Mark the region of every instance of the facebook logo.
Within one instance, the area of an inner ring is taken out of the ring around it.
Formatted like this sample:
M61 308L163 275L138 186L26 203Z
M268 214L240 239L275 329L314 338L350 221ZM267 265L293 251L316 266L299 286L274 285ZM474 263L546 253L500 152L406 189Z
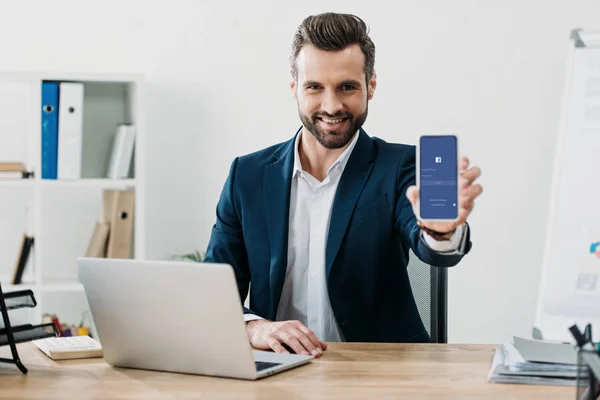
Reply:
M440 163L442 162L442 158L440 157L435 157L435 163Z

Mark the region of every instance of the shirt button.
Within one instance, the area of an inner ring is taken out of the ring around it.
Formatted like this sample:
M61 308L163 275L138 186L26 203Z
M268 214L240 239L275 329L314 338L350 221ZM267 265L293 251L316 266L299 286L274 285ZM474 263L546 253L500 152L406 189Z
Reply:
M318 195L319 197L323 197L323 193L321 192L319 192Z
M314 279L317 275L317 273L316 272L312 272L311 275Z
M318 322L318 317L312 317L312 322L316 322L314 323Z
M316 237L318 234L318 230L314 230L313 233Z

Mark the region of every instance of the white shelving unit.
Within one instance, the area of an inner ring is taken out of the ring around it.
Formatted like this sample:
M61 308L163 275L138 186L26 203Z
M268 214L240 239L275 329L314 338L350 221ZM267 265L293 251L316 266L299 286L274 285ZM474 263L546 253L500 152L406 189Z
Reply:
M32 309L23 309L15 318L32 323L39 323L45 313L57 314L62 323L77 324L82 313L88 306L83 287L78 278L77 257L84 256L96 222L102 219L102 190L135 188L134 231L132 241L134 258L141 259L145 258L145 212L144 208L145 128L142 102L144 77L140 75L122 74L87 74L31 72L0 72L0 161L24 161L28 170L34 172L34 178L18 180L0 180L0 281L5 292L22 289L33 289L39 305ZM82 171L82 178L77 180L43 180L41 170L41 141L42 85L43 81L78 82L84 83ZM117 123L135 123L136 135L132 168L128 179L116 180L105 178ZM21 237L24 232L34 236L34 243L23 277L23 284L10 285L19 250Z

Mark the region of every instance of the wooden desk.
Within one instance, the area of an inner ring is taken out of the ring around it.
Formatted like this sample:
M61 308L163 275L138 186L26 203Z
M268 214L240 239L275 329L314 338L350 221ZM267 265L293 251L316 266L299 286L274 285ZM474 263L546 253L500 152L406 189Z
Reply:
M249 381L128 369L113 369L101 359L75 360L55 362L46 357L30 343L18 345L21 357L30 373L23 375L13 366L0 364L0 399L195 399L199 398L216 399L369 399L425 399L429 398L458 399L575 399L575 389L566 387L496 384L486 383L486 377L492 360L494 345L352 344L333 343L321 358L315 360L310 364L257 381ZM0 348L0 357L8 355L7 347Z

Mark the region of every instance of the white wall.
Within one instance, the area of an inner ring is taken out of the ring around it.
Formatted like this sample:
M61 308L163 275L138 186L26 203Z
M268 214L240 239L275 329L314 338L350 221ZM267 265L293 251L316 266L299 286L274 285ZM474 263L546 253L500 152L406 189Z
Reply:
M365 127L370 134L391 141L414 143L417 135L424 132L450 132L460 134L463 152L482 168L485 191L471 216L474 250L450 273L449 338L452 342L496 342L514 335L529 335L534 316L543 249L553 153L557 131L567 38L572 27L599 28L600 3L594 0L530 1L423 0L395 3L347 1L264 2L134 1L5 1L0 2L0 68L6 70L49 70L99 72L145 72L150 80L148 92L148 253L153 259L196 248L205 250L214 216L214 208L232 158L289 138L300 124L288 86L288 58L292 34L304 16L324 11L356 12L368 22L377 48L376 68L380 82Z

